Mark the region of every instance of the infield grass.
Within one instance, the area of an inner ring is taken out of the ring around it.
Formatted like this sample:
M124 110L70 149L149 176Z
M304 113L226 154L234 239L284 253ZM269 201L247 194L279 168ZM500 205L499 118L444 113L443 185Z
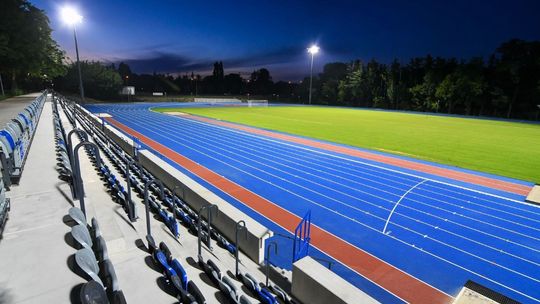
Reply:
M383 111L328 107L217 107L215 108L154 108L159 112L181 112L209 117L323 140L441 163L534 182L540 182L540 124L533 124L492 120L465 118Z

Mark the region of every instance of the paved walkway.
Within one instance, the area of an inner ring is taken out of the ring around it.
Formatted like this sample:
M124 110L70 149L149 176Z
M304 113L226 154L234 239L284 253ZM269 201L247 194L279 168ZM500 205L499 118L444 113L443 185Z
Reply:
M40 96L41 93L33 93L31 94L22 95L6 99L7 100L0 101L0 130L8 122L13 118L19 113L24 110L24 108L30 104L36 97Z

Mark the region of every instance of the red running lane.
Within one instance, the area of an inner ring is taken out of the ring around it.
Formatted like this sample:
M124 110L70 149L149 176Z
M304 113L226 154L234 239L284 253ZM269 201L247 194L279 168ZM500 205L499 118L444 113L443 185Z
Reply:
M362 158L396 166L439 176L465 182L484 186L526 196L530 191L532 187L477 175L421 163L359 150L347 147L341 146L300 137L237 124L193 115L186 115L181 117L230 128L244 131L255 134L316 148Z
M425 283L353 245L343 240L315 225L311 227L311 243L325 253L402 299L410 303L450 303L453 298L439 290ZM301 218L251 191L231 181L165 146L118 122L112 118L106 116L105 120L128 134L137 138L145 144L214 186L282 227L293 233Z

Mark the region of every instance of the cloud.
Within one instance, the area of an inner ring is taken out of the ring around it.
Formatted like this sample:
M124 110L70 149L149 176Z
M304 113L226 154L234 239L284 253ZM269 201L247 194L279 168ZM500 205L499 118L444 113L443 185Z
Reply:
M140 57L119 59L121 58L115 58L114 62L118 63L123 62L128 64L134 72L141 73L150 73L154 72L167 73L174 73L196 71L207 70L211 69L214 61L223 61L226 69L243 69L297 61L303 53L303 49L288 47L265 52L261 52L248 55L229 58L214 58L210 59L204 58L199 58L160 51L154 51Z
M139 57L125 58L126 59L116 58L110 61L117 63L123 62L128 64L133 72L140 73L166 73L177 74L194 72L202 74L209 74L212 70L214 61L223 61L226 73L240 73L245 76L249 75L253 70L264 67L269 69L275 81L276 80L298 80L303 78L307 74L308 56L304 47L284 47L268 51L258 52L226 58L200 58L193 56L182 55L164 51L153 51ZM333 56L340 53L343 54L345 50L331 49L327 49L319 56L324 56L325 60L333 60ZM315 70L320 69L324 60L317 60Z
M139 58L116 60L117 63L123 62L129 65L132 71L139 73L150 73L154 72L161 73L174 73L190 71L197 71L203 69L208 69L212 62L198 60L185 56L161 52L153 52L151 55L145 58Z

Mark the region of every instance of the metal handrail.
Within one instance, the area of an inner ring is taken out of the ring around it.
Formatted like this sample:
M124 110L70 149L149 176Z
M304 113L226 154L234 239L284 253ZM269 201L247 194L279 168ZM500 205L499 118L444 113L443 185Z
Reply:
M77 193L79 200L81 209L86 218L86 214L84 198L84 189L82 181L80 166L79 156L78 152L81 147L85 146L89 146L93 147L96 157L97 166L100 167L101 165L101 159L99 150L96 144L91 142L85 141L80 143L75 147L73 152L74 154L74 163L76 179L76 183L79 185L76 187Z
M239 274L239 250L238 233L243 230L244 232L244 239L247 240L248 234L245 221L241 220L236 223L235 228L235 274L238 278Z

